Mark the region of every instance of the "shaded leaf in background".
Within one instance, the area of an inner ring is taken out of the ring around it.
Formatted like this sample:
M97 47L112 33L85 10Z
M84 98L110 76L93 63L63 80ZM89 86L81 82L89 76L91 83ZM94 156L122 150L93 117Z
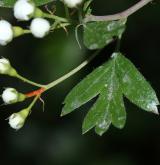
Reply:
M99 49L104 47L110 43L112 42L114 37L121 37L125 29L126 25L126 19L122 19L124 20L101 22L94 22L88 23L85 25L84 26L84 31L83 38L85 46L89 49Z
M94 127L95 127L95 132L100 135L107 131L111 123L116 127L120 129L124 127L126 119L126 115L125 108L123 100L123 95L125 95L128 99L139 107L147 111L157 113L157 106L159 103L156 95L154 91L150 85L132 63L120 53L114 53L109 61L96 69L79 83L77 86L75 86L67 96L64 101L65 104L62 111L62 115L65 115L69 113L86 103L93 98L98 95L98 99L88 112L84 120L82 128L83 133L85 133Z
M17 0L0 0L0 7L7 7L12 8L14 5L16 1ZM46 4L50 2L53 2L53 0L34 0L35 4L38 6Z
M83 10L86 15L87 15L91 14L92 10L90 7L90 3L91 4L93 0L88 0L84 3Z

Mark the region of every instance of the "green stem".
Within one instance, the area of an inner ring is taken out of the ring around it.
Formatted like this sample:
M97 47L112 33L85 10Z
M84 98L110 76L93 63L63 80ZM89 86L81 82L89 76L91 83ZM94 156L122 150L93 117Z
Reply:
M88 64L90 63L92 59L93 59L98 55L101 50L98 50L92 54L88 59L83 62L77 67L66 74L58 79L46 85L41 85L43 84L36 83L30 80L29 80L26 78L18 74L17 73L16 77L25 82L30 84L41 88L45 88L45 91L50 90L48 89L52 88L65 80L71 77L71 76L75 74L83 68Z
M78 10L78 14L79 22L81 25L83 21L82 10L79 6Z
M29 84L42 88L42 87L45 88L46 86L38 83L32 82L34 81L29 80L26 78L18 74L17 73L16 77L21 80Z
M63 27L70 26L72 24L68 23L62 23L58 25L57 25L55 29L59 29Z
M14 37L15 38L20 37L20 36L31 33L32 32L28 29L22 29L21 27L15 26L13 27Z
M88 15L84 18L83 22L85 23L94 21L98 22L96 21L110 21L122 19L126 18L131 15L135 13L135 12L139 10L143 7L153 1L151 0L141 0L137 2L137 3L126 10L123 11L116 14L102 16Z
M51 27L51 30L55 30L59 23L59 21L55 21Z
M68 7L64 4L65 14L67 19L70 20L70 16Z
M56 20L62 22L67 22L69 21L65 18L54 15L49 14L47 13L43 13L43 17L44 17Z
M41 95L37 95L33 100L29 106L28 107L29 110L31 110L34 105L40 96Z
M51 26L51 30L55 31L53 30L57 29L64 28L67 26L72 25L69 23L60 23L59 21L55 21L53 25Z
M27 29L24 29L23 32L24 34L28 34L32 32L31 31Z
M96 50L98 51L94 52L95 53L86 60L79 65L79 66L72 70L68 73L56 80L52 82L47 85L46 86L46 90L47 90L54 87L55 86L60 83L67 79L79 71L83 68L88 64L89 64L92 59L94 59L95 56L98 55L101 50Z

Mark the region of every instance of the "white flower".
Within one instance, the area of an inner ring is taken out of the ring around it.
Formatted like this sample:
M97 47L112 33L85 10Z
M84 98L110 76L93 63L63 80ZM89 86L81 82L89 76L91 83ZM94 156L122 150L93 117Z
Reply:
M2 98L4 102L4 103L9 104L16 103L18 100L19 95L16 89L12 88L7 88L3 91L2 96Z
M12 88L6 88L3 92L1 96L3 101L4 101L5 104L10 104L23 101L26 99L26 95L22 93L19 93L16 89Z
M14 6L14 14L15 18L19 19L17 20L22 20L26 21L30 19L33 15L35 10L35 6L33 2L30 0L17 0Z
M0 74L7 74L11 67L9 60L5 59L6 58L1 58L0 61Z
M4 20L0 20L0 45L4 45L3 46L7 45L7 43L9 43L13 38L13 31L12 26L8 21Z
M23 127L24 123L24 119L23 118L20 114L16 113L12 114L9 118L9 124L12 128L17 130Z
M10 126L14 129L18 130L18 129L22 128L28 115L30 111L31 110L27 108L20 111L21 112L13 113L9 118L9 122L8 122Z
M34 36L38 38L42 38L47 34L49 33L50 29L50 24L46 19L40 18L36 18L32 20L30 27L31 32Z
M84 0L63 0L66 5L70 8L74 8L78 6L77 5L81 4L83 1Z

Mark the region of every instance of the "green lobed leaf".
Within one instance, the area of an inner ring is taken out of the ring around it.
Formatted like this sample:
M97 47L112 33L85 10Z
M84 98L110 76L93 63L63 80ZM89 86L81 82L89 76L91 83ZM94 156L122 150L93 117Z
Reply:
M109 126L112 124L116 127L120 129L124 127L126 120L126 113L123 98L123 94L132 102L141 108L148 111L156 113L158 112L157 107L159 103L155 93L151 86L145 79L131 62L120 53L113 53L111 59L101 67L99 67L92 72L75 87L73 89L68 95L64 101L65 105L62 111L62 115L68 114L77 108L86 103L90 100L96 96L98 96L97 100L88 112L83 122L82 128L82 132L85 133L91 129L95 127L95 132L99 135L101 135L108 130Z
M0 7L7 7L12 8L14 5L16 1L17 0L0 0ZM53 2L53 0L34 0L35 4L38 6L46 4L50 2Z
M125 108L123 102L123 98L122 91L120 86L119 81L116 74L115 73L115 63L113 59L112 62L112 66L110 70L109 75L106 80L106 84L101 93L97 101L88 113L85 118L83 124L82 129L83 133L85 133L95 126L97 127L95 129L97 134L102 135L109 127L109 126L111 123L116 127L120 129L124 127L126 119L126 115Z
M157 106L158 104L159 106L159 102L155 92L151 86L146 80L143 76L131 62L121 54L120 53L117 57L116 61L117 63L117 72L121 80L121 84L124 95L133 103L137 105L139 107L147 111L153 112L154 113L158 113Z
M100 135L101 136L108 130L111 124L111 121L107 116L106 119L102 122L100 124L96 125L95 130L96 134Z
M64 101L65 105L63 108L61 115L65 115L71 112L75 109L81 106L90 100L95 97L99 94L101 90L104 86L106 82L106 75L108 75L109 69L111 65L111 63L109 62L101 66L96 69L79 83L76 87L72 89L72 90L67 96Z
M99 97L93 106L89 111L86 116L83 122L82 129L83 134L87 132L94 127L97 126L97 130L96 130L99 135L102 135L104 131L105 132L108 129L111 123L111 120L109 112L107 106L108 104L106 100L106 90L103 90L100 95Z
M121 37L125 29L126 19L122 19L124 20L112 21L98 22L94 22L88 23L84 26L84 31L83 38L85 46L89 49L99 49L104 47L110 43L112 42L114 37Z
M115 65L114 68L112 72L111 79L107 84L108 84L108 87L106 93L106 100L108 104L108 110L111 116L111 120L113 125L118 128L121 129L124 127L126 120L126 113L124 104L123 100L123 96L121 86L118 79L117 74L116 76Z

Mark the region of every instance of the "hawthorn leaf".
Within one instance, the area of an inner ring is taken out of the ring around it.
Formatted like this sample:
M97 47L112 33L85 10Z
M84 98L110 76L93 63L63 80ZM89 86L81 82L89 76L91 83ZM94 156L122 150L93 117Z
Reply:
M151 86L146 80L143 76L133 64L131 61L126 58L120 53L117 56L116 61L117 69L117 73L120 78L121 84L122 89L125 96L133 103L144 110L158 114L157 104L158 106L159 104L159 103L158 99L154 90Z
M67 96L64 102L65 104L62 111L62 115L65 115L71 112L87 102L93 98L97 96L97 100L90 109L84 119L82 126L82 132L83 134L87 132L93 128L95 128L95 132L100 136L108 130L111 124L116 127L120 129L124 127L126 120L126 114L125 107L123 99L123 96L126 96L131 102L135 104L139 107L147 111L151 112L158 113L157 106L159 102L155 92L151 86L146 80L143 76L136 68L132 63L132 62L125 57L120 53L113 53L110 60L106 63L100 67L96 69L85 78L76 86L75 86Z
M106 100L106 90L102 89L104 90L102 91L94 105L92 107L87 114L83 122L82 128L82 132L83 134L87 132L91 129L96 126L98 127L99 125L99 129L96 131L98 131L100 135L102 133L100 132L107 130L109 127L111 123L110 115L107 108L106 108L108 104ZM100 118L104 118L106 119L104 120ZM103 116L105 115L105 117ZM106 113L106 116L105 114Z
M83 38L85 46L89 49L99 49L104 47L110 43L112 42L114 37L119 37L120 39L125 29L126 25L126 19L121 19L123 20L114 21L96 22L87 23L84 26Z
M108 130L111 124L111 121L107 116L106 119L101 123L97 125L96 125L95 129L95 133L101 136Z
M65 104L62 111L61 116L63 116L69 113L78 108L89 101L90 100L98 95L103 87L105 86L107 75L108 77L111 65L111 61L108 62L101 66L96 69L79 83L79 84L75 86L67 96L64 101L64 105Z
M108 82L107 95L106 99L109 105L109 112L111 116L111 120L113 125L118 128L121 129L124 127L126 120L126 113L124 104L123 100L123 96L121 88L121 84L120 84L117 76L116 73L115 68L111 76L112 78L110 82Z
M122 91L120 86L119 81L116 74L115 73L115 68L114 59L112 62L112 68L110 73L110 77L106 80L106 86L101 92L97 101L88 113L85 118L83 124L82 128L82 132L85 133L95 126L95 130L97 134L101 135L108 130L109 127L111 123L116 127L120 129L124 127L126 119L126 113L123 101L123 96Z

